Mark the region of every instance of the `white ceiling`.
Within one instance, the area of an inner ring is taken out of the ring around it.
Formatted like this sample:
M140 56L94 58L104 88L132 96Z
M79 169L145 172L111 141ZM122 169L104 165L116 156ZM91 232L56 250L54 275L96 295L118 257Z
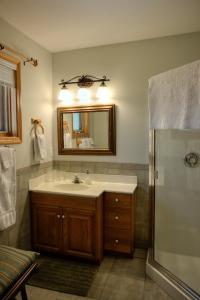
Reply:
M12 25L47 49L52 52L57 52L65 50L82 48L123 42L153 38L191 32L200 31L200 0L98 0L0 0L0 16Z

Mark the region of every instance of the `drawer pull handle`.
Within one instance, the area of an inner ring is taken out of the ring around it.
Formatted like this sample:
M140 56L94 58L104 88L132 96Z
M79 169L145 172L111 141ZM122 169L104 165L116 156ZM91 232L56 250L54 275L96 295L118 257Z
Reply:
M115 220L118 220L120 218L117 216L115 216Z
M57 215L57 217L59 220L61 216L59 215Z
M62 215L62 219L66 218L64 217L66 216Z
M117 198L116 197L115 202L119 202L119 199Z
M118 244L119 242L118 238L117 240L116 238L115 243Z

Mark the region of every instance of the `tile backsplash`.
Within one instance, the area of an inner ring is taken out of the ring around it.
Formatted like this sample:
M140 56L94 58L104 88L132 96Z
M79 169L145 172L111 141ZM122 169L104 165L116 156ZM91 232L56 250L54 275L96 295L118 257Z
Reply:
M17 171L17 188L16 211L16 224L3 231L0 232L0 243L9 245L14 247L18 247L24 249L31 249L31 241L30 218L30 205L29 198L28 185L29 179L33 178L46 173L53 168L53 162L49 162L43 164L30 166L25 168L19 169Z
M6 244L8 245L25 249L30 249L31 245L30 216L30 207L28 189L28 185L29 179L42 175L53 169L56 169L64 171L78 172L86 172L88 169L90 173L118 175L135 175L138 179L138 183L136 207L135 234L135 241L136 247L144 248L148 246L149 238L149 208L148 185L148 165L141 164L96 162L62 161L55 161L32 166L17 170L17 203L16 207L17 215L17 219L16 224L4 231L0 232L0 243Z

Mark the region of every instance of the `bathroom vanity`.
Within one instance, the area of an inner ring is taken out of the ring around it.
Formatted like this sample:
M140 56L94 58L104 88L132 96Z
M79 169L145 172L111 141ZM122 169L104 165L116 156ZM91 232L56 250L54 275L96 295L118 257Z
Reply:
M129 256L133 256L134 244L134 214L135 192L137 184L136 177L132 176L104 175L104 181L100 181L101 175L93 175L92 184L88 185L84 184L73 184L71 178L73 173L66 173L68 178L61 181L46 182L44 175L31 180L30 187L32 230L32 245L35 250L85 258L100 263L103 257L103 252L108 251L124 254ZM127 177L130 182L127 184ZM134 179L135 183L130 183Z
M32 240L34 249L57 253L87 258L99 262L101 261L103 253L102 226L102 216L103 212L102 205L102 196L93 198L73 196L45 193L31 192L32 233Z

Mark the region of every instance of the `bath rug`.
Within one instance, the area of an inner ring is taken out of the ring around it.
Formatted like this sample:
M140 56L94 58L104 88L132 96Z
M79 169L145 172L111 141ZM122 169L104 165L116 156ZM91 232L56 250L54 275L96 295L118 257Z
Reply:
M89 262L82 261L59 257L55 256L45 255L40 255L39 259L38 257L39 272L32 275L27 284L30 285L39 287L64 293L72 294L80 296L86 296L90 288L96 273L99 267Z

